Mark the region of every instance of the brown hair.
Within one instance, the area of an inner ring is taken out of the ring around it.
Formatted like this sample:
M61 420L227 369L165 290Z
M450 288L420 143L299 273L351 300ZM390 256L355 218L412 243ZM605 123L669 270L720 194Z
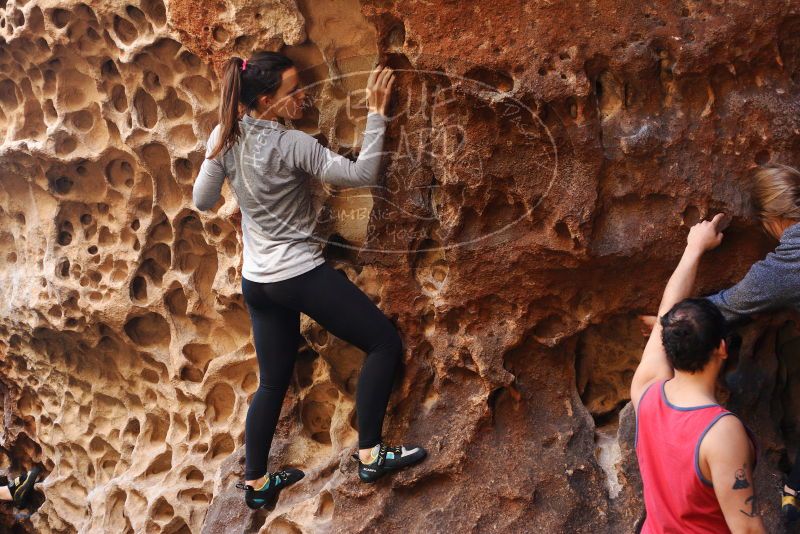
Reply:
M255 108L257 99L261 96L274 94L281 85L283 71L295 65L290 58L278 52L265 51L257 53L246 61L237 57L232 58L226 63L223 76L221 100L219 110L219 122L221 134L217 143L208 158L214 158L221 152L227 151L240 138L239 120L241 112Z

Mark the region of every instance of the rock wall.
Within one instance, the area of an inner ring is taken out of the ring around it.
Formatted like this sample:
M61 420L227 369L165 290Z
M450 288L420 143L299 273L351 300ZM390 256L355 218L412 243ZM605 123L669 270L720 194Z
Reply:
M748 212L747 182L753 165L771 160L800 165L800 5L795 2L727 3L668 0L649 2L424 2L339 0L62 2L47 0L0 1L0 380L4 421L0 469L14 473L35 461L46 467L45 500L29 520L18 521L3 507L0 522L9 530L28 532L635 532L642 515L627 388L644 342L635 315L652 312L681 251L687 225L722 209L734 217L724 244L704 262L697 290L706 293L731 284L772 247ZM351 114L348 95L363 86L363 77L334 79L382 60L398 69L395 110L410 103L390 126L383 188L364 197L318 189L318 202L335 215L340 206L365 208L368 217L330 218L327 257L370 296L398 326L405 342L405 366L390 405L386 437L424 443L431 453L426 463L370 487L359 483L349 454L355 446L354 387L362 354L305 318L295 380L287 397L269 464L303 466L308 478L283 494L274 512L250 513L234 484L242 476L244 416L257 382L255 355L240 287L241 235L231 190L212 212L197 213L190 192L219 103L218 66L226 58L264 48L284 51L298 62L313 89L313 107L297 125L345 155L357 153L364 112ZM798 442L798 341L790 316L776 315L745 326L742 352L727 381L729 402L763 438L757 477L763 495L758 506L773 533L781 531L773 488ZM441 115L422 112L432 101L419 90L434 85L449 92ZM442 116L456 121L457 151L440 150L448 139ZM410 131L426 157L407 157ZM511 101L532 113L524 120L506 112Z

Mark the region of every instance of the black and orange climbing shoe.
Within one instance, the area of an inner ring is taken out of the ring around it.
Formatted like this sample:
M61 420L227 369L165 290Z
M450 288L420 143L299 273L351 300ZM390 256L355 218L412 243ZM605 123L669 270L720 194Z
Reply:
M28 472L17 477L13 480L9 482L8 487L15 506L21 508L26 506L30 495L41 471L41 467L35 466Z
M295 468L286 468L286 469L267 475L267 482L259 489L255 489L251 486L243 483L237 483L235 487L245 490L245 500L248 507L252 509L260 509L265 508L271 511L277 502L280 492L284 489L300 480L305 476L303 471Z
M376 451L373 455L374 461L365 464L361 461L357 452L352 456L359 462L359 476L362 481L369 483L374 482L389 471L401 469L415 464L421 461L427 456L427 452L424 448L417 446L410 447L400 446L391 446L381 443Z

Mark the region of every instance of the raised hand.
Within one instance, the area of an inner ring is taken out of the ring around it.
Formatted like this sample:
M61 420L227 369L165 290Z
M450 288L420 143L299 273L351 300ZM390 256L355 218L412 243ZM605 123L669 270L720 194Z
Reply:
M717 247L721 242L723 238L722 230L727 226L724 213L719 213L710 221L702 221L694 225L690 230L687 240L687 249L691 249L697 252L702 253Z
M395 77L392 69L379 64L370 74L368 79L366 88L369 111L375 111L385 116L386 108L391 95L391 90Z

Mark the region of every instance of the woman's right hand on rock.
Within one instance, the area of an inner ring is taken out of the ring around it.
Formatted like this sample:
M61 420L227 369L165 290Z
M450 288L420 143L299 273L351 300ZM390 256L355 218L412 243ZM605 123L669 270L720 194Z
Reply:
M366 88L369 111L374 111L379 113L385 115L386 108L391 95L391 90L395 77L392 69L379 64L370 74L368 79Z
M723 238L722 228L726 226L724 220L724 214L719 213L710 221L702 221L694 225L690 230L687 240L687 249L692 249L701 254L706 251L716 248L721 242Z

